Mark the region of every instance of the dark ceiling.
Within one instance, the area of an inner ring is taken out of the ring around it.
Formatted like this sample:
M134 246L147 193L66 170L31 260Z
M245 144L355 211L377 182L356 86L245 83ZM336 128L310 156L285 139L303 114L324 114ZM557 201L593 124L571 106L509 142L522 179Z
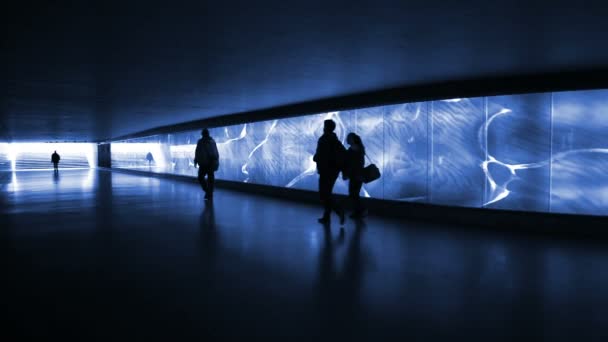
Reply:
M2 69L0 139L15 141L40 140L99 141L160 126L220 115L391 87L504 74L521 74L569 69L608 66L607 22L608 13L600 1L537 2L531 1L367 1L283 1L199 1L194 3L140 1L114 4L52 1L43 4L20 2L19 7L3 11Z

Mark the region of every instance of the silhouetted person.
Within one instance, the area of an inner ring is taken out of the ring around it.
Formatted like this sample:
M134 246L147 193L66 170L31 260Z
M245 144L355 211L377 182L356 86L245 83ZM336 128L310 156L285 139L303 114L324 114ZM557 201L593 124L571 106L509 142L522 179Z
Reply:
M202 138L198 141L195 153L194 165L199 167L198 175L198 179L205 194L205 199L210 200L213 198L214 182L214 172L218 170L219 166L219 155L216 143L210 135L208 129L202 129Z
M151 166L151 164L154 160L153 155L152 156L151 152L148 152L146 156L146 160L148 161L149 166Z
M363 217L365 211L360 200L360 192L363 182L363 173L365 153L365 149L360 136L354 133L349 133L347 136L347 142L350 146L346 153L345 166L343 172L343 178L349 180L349 197L352 201L353 205L353 212L350 218L359 218Z
M54 171L57 172L58 172L58 166L60 159L61 159L59 154L55 151L54 152L51 157L51 162L53 163L54 167Z
M336 202L333 198L332 191L339 174L343 167L345 155L345 148L339 140L334 132L336 125L333 120L324 120L324 133L318 140L316 152L313 158L317 165L317 171L319 175L319 192L321 201L324 207L324 212L322 217L318 221L327 225L330 221L330 216L332 209L336 212L340 219L340 224L344 224L344 211Z

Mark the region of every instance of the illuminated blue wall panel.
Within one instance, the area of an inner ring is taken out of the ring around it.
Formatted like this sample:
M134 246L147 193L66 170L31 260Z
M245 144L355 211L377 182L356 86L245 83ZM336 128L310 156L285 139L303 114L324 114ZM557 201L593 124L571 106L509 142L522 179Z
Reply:
M314 149L316 145L309 145L317 131L315 115L284 119L279 121L277 128L277 134L282 137L281 147L279 147L284 177L279 185L291 188L310 189L314 189L316 178L316 165L313 161Z
M222 157L220 160L220 168L217 174L217 178L235 181L244 181L248 178L244 174L242 168L246 161L250 152L253 147L253 142L250 136L251 130L251 124L243 124L211 129L210 132L216 141L219 153Z
M118 168L139 169L152 172L168 172L172 170L170 166L171 157L169 147L167 143L168 135L157 135L148 137L133 139L112 143L111 150L111 163L112 167ZM151 156L151 160L147 160L148 152Z
M597 90L595 91L560 92L553 93L553 146L551 200L551 212L603 215L608 215L608 90Z
M486 174L485 195L484 203L487 208L535 211L549 211L551 140L551 93L547 94L532 94L509 96L487 97L487 118L480 136L480 145L487 144L486 159L484 170Z
M283 157L282 148L282 144L283 140L289 138L282 135L278 126L279 120L273 120L253 123L249 127L248 138L252 144L247 146L247 158L242 161L242 171L245 182L260 184L266 184L276 186L283 186L286 184L285 177L286 170L285 165L281 161Z
M383 157L381 161L384 167L382 171L383 199L428 202L429 142L428 125L429 115L429 103L410 103L385 107L383 122L384 133L382 153ZM373 144L368 137L366 146ZM378 161L372 160L378 165Z
M171 163L170 165L172 169L170 173L185 175L196 176L197 173L193 163L196 144L200 136L200 130L194 131L182 132L168 135L168 142L170 153Z
M485 158L484 147L478 136L479 131L485 120L484 98L473 98L438 101L432 102L431 135L432 145L430 203L459 206L481 207L483 200L483 192L485 179L483 171L480 166Z
M382 179L363 186L362 195L375 198L494 209L605 215L608 210L608 113L608 90L583 91L454 99L373 107L346 111L337 111L209 129L217 143L221 158L218 179L317 191L318 177L313 159L318 138L322 135L323 120L332 119L337 123L336 134L347 148L346 135L354 131L362 137L369 159L381 169ZM112 143L112 167L196 176L197 170L193 164L196 143L200 137L200 129ZM15 158L7 146L0 145L0 166L10 164ZM335 193L347 194L347 183L340 178L336 184ZM146 159L147 153L152 153L154 159L151 163Z

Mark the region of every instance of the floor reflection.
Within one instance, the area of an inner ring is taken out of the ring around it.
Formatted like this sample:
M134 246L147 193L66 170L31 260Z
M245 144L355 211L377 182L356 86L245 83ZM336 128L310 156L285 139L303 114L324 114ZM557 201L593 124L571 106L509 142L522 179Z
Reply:
M219 276L218 271L222 264L222 260L220 260L220 253L221 248L220 243L219 233L216 227L215 216L215 210L212 202L205 202L204 207L200 215L199 222L199 232L200 238L198 248L201 260L200 269L202 280L205 284L212 291L217 288L217 284L221 283Z
M259 332L288 339L295 332L313 339L330 334L339 338L381 340L393 337L403 340L414 335L422 340L454 336L480 336L487 340L533 336L537 339L568 337L592 337L607 331L601 318L608 315L608 273L608 251L598 246L523 237L505 237L416 222L390 220L371 216L362 221L348 220L343 230L320 226L316 221L319 207L218 189L214 202L206 202L198 184L94 170L62 171L56 176L48 172L0 173L1 191L0 239L10 267L6 278L15 284L7 310L25 312L16 326L46 325L50 316L57 317L58 325L69 326L85 315L112 331L117 325L152 331L173 323L185 332L205 335L212 326L218 336L243 337ZM46 303L31 299L33 292ZM143 323L133 322L133 317L140 317ZM57 316L56 307L65 309Z
M338 329L344 332L343 338L353 332L353 327L359 327L362 321L361 293L363 280L365 272L365 255L362 251L361 243L366 227L365 221L358 220L354 222L354 230L347 230L341 228L335 237L328 225L323 226L324 236L324 241L319 252L318 282L316 286L317 297L316 301L322 324L322 329ZM342 258L337 257L342 247L347 248Z

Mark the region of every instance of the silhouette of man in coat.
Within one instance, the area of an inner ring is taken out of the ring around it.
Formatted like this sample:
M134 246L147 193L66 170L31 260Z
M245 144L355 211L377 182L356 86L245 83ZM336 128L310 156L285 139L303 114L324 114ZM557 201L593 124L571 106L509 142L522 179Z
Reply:
M214 188L214 172L218 170L219 166L219 154L216 143L210 135L208 129L202 129L202 138L198 140L195 155L194 165L199 167L198 178L200 184L205 194L205 200L212 200Z
M346 150L334 132L336 125L333 120L324 120L324 134L318 140L316 152L313 158L317 165L317 171L319 175L319 191L320 199L324 207L324 212L322 217L317 220L321 223L326 224L330 223L330 215L332 210L336 212L340 219L340 224L344 224L344 211L335 201L332 194L334 186L340 172L344 166L344 163Z
M54 171L57 172L58 172L58 166L60 159L61 159L59 153L58 155L57 151L54 151L54 152L51 157L51 162L53 163L54 167Z

